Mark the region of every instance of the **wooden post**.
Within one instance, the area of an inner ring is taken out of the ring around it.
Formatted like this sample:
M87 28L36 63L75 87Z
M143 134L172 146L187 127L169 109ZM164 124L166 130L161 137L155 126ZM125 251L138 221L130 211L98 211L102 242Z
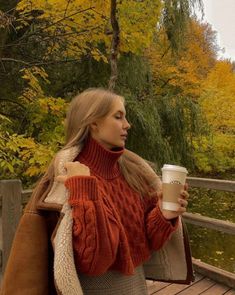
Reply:
M21 181L16 179L12 180L0 180L0 194L2 198L2 274L4 272L9 255L12 243L15 233L18 224L22 213L21 197L22 189Z

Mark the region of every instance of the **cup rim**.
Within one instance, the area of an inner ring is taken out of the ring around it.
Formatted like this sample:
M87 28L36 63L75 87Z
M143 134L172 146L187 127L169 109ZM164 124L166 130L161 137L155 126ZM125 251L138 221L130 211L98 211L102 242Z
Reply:
M160 169L163 171L175 171L184 173L188 174L188 172L186 168L181 166L170 164L164 164L162 168Z

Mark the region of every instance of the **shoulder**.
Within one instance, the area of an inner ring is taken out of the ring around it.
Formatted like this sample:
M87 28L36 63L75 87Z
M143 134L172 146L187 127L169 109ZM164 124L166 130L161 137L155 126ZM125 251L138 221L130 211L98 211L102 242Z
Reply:
M65 163L71 161L76 157L79 152L79 150L77 146L74 147L71 147L67 149L62 149L58 152L56 154L50 164L46 172L38 182L34 189L31 197L25 209L25 213L27 211L34 212L32 211L37 212L38 205L40 205L44 199L45 199L54 191L56 186L59 186L54 182L54 178L59 175L62 175L66 173L64 166Z

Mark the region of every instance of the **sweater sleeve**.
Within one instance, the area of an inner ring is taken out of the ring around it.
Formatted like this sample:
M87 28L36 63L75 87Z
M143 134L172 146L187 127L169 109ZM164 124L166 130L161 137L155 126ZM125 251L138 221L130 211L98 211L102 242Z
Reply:
M104 202L98 191L97 180L94 176L74 176L69 178L65 183L65 185L68 189L70 194L69 199L69 203L72 207L73 223L73 244L75 261L78 271L91 275L97 275L105 273L115 260L118 248L119 240L119 226L113 215L111 210Z
M170 239L171 234L177 229L178 223L178 218L176 218L172 220L166 220L162 214L156 199L152 199L149 203L148 201L148 206L146 215L145 219L147 235L149 241L150 249L153 250L158 250L163 246L166 241Z

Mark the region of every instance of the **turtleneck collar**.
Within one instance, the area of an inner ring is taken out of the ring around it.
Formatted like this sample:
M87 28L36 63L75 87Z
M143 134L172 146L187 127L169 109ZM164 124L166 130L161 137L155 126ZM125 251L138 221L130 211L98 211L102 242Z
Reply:
M124 152L124 148L119 148L117 151L111 150L106 149L90 136L89 136L85 143L85 144L82 150L78 156L78 160L89 167L94 173L106 179L112 179L120 175L120 172L118 162L117 162L120 157L123 153Z

